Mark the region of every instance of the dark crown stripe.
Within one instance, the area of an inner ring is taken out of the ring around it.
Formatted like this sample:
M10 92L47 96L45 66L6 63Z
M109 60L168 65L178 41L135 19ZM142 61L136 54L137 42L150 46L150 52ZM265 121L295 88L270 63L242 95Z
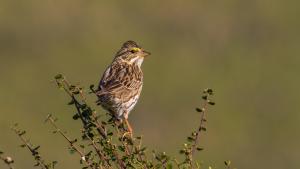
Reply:
M139 47L136 42L135 42L131 40L128 41L123 44L123 47L127 48L132 47Z

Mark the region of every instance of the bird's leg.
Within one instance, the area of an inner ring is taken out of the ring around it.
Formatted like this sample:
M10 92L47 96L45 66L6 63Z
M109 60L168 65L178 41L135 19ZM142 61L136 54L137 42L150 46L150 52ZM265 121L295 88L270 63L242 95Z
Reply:
M133 136L133 131L131 126L128 120L129 119L124 119L125 125L126 123L127 129L128 131L123 134L122 138L123 138L127 135L130 135L131 139Z
M127 126L128 131L130 134L131 136L133 133L133 131L131 126L128 120L129 119L124 119L125 122Z
M128 120L128 112L126 112L123 114L125 125L126 123L127 129L127 133L126 131L123 135L123 137L127 135L127 134L131 134L130 135L132 139L133 131L133 130Z

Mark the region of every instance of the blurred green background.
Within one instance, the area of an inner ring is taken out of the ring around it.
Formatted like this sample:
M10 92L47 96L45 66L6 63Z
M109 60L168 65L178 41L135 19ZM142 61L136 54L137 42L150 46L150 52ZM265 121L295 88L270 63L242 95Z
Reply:
M201 105L201 90L207 87L213 88L216 93L215 98L216 106L209 110L207 131L201 141L205 150L196 157L207 165L211 165L216 168L223 168L223 161L230 159L236 167L242 169L265 168L280 169L285 168L300 169L300 120L299 107L300 40L299 1L265 0L241 1L236 0L216 1L200 0L182 1L178 0L166 1L153 0L149 1L42 0L28 0L10 1L0 0L0 107L0 149L15 158L15 168L32 168L34 163L29 152L18 147L20 141L9 127L17 121L23 129L27 129L32 142L41 145L41 153L48 160L59 160L58 168L79 168L76 155L69 155L63 138L51 133L51 127L43 122L48 113L52 113L59 118L58 125L67 130L70 136L77 137L80 129L79 123L74 123L71 117L72 108L66 106L67 96L50 81L58 73L64 73L69 80L84 85L97 84L103 72L123 42L127 40L135 40L153 54L143 63L145 81L142 96L130 118L136 134L143 134L147 145L152 149L159 149L175 155L190 132L196 128L199 114L195 113L194 108ZM6 167L1 161L0 168ZM103 110L98 106L98 112Z

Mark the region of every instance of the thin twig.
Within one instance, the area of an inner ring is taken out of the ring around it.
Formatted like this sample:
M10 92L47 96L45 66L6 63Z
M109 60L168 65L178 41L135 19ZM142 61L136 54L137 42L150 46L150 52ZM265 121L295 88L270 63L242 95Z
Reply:
M120 139L121 144L124 146L125 150L125 152L126 156L130 156L131 155L131 151L130 151L128 146L126 145L129 145L125 142L124 142L123 138L124 140L124 136L123 136L118 128L117 124L115 124L115 128L118 136Z
M82 122L84 127L88 124L88 122L82 115L81 109L82 105L76 98L73 92L70 91L71 84L67 81L65 77L61 78L63 79L56 79L56 83L63 88L65 92L69 95L74 103L75 107L76 107L77 113ZM99 134L105 139L107 138L107 135L101 124L99 122L95 116L93 112L92 115L92 119L91 123L93 123L96 127ZM83 103L86 105L87 105L86 98L83 93L82 89L76 86L74 87L79 93ZM60 84L62 85L59 85Z
M204 106L203 104L202 112L199 113L201 113L200 120L200 124L198 129L196 133L196 137L193 145L192 146L191 155L193 156L197 147L198 144L199 146L199 143L202 131L203 131L205 119L206 109L207 109L208 101L205 101Z
M103 162L106 162L106 166L103 166L107 168L107 167L110 168L111 166L110 162L109 164L109 159L104 155L100 149L95 143L95 142L92 138L87 135L89 134L84 133L85 135L89 140L92 144L92 145L99 157Z
M42 158L39 154L37 150L40 147L38 146L35 148L32 147L32 146L26 138L24 137L25 131L21 132L16 128L13 128L14 131L18 136L23 143L32 154L32 155L37 163L36 165L41 167L43 169L49 169L49 168L44 162L42 159Z
M62 132L55 123L55 120L50 116L52 115L48 115L47 119L50 123L61 136L63 136L69 143L71 148L72 147L80 156L81 160L85 163L87 167L89 167L93 169L94 168L92 163L87 159L86 158L84 154L74 143L74 141L73 141Z

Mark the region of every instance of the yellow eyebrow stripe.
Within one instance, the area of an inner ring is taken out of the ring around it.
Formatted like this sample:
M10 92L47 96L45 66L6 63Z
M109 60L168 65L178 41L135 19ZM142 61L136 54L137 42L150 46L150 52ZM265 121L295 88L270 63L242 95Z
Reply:
M130 50L133 50L137 52L141 50L140 48L134 47Z

